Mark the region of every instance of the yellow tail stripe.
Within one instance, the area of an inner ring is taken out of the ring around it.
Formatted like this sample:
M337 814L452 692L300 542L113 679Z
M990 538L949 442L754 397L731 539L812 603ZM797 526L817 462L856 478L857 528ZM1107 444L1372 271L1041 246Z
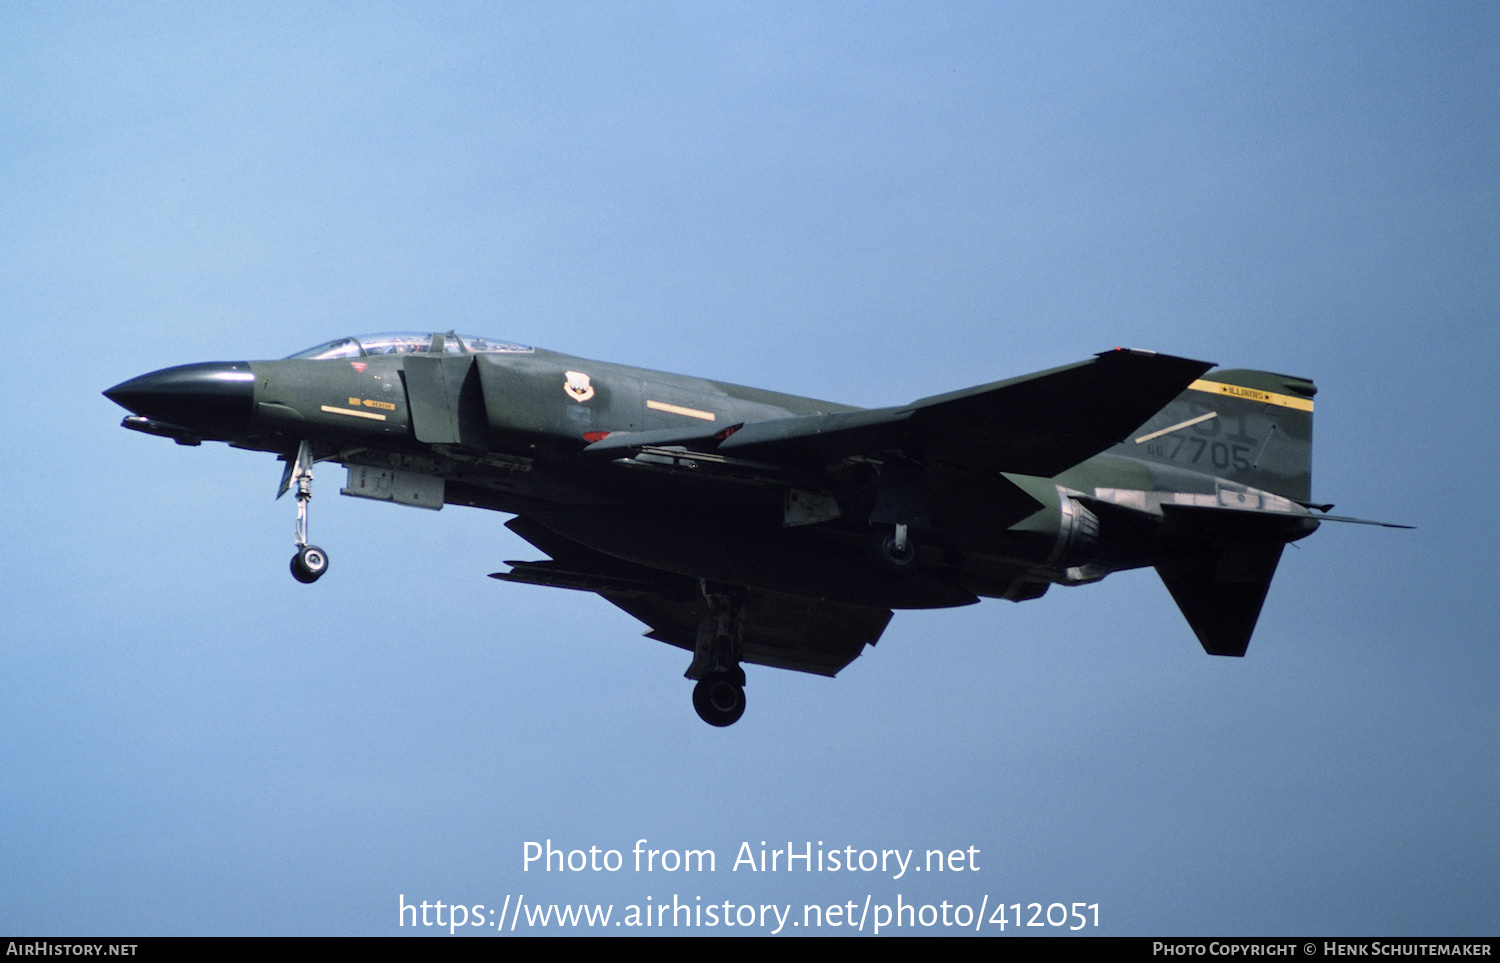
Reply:
M1188 387L1195 390L1252 401L1286 407L1311 413L1314 409L1313 400L1255 389L1242 386L1199 379Z

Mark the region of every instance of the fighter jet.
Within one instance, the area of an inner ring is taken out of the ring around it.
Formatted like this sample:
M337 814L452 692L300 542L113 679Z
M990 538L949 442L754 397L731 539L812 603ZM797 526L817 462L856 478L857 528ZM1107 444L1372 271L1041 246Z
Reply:
M159 370L121 383L103 393L131 412L123 426L192 446L208 440L275 454L286 463L277 497L293 490L297 507L292 576L311 584L328 572L329 554L308 541L307 514L315 464L334 461L348 469L343 494L431 509L457 504L509 513L507 526L549 558L511 563L493 579L596 593L649 626L646 636L688 650L695 710L711 726L729 726L745 712L745 663L833 676L880 638L895 610L968 605L983 597L1021 601L1128 569L1154 566L1207 653L1244 655L1283 548L1336 517L1310 498L1313 385L1307 378L1214 365L1147 351L1115 349L1075 364L888 407L867 409L565 355L505 341L439 332L345 337L278 360L198 363Z

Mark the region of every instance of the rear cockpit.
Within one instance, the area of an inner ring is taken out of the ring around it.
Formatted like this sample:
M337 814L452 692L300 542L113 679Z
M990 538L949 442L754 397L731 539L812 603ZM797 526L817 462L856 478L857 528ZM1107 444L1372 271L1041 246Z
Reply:
M402 332L340 338L288 356L287 360L317 360L346 359L382 355L433 354L530 353L534 348L516 343L485 338L458 335L452 331L445 333Z

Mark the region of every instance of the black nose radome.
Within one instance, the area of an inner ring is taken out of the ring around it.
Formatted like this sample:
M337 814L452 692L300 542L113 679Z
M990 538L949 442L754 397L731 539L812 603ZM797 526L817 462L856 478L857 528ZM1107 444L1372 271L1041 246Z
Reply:
M184 365L160 370L125 381L103 392L106 397L125 408L151 421L187 428L208 438L227 439L243 432L250 423L253 407L254 376L247 362L213 362Z

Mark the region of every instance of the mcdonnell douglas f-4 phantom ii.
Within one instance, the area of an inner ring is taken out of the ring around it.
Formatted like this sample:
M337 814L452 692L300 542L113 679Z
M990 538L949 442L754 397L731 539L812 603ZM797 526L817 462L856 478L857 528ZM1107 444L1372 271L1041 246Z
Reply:
M744 662L833 676L880 637L895 610L959 606L987 597L1018 601L1039 598L1052 584L1079 585L1125 569L1154 566L1207 653L1243 656L1284 546L1313 533L1332 506L1311 502L1310 465L1314 384L1306 378L1238 369L1145 351L1116 349L1079 363L885 408L867 409L609 363L449 332L342 338L279 360L188 364L142 375L104 393L131 412L123 426L193 446L208 439L279 455L286 463L279 494L294 490L298 512L292 574L308 584L326 573L329 556L306 538L313 464L338 461L349 470L344 494L434 509L461 504L513 514L507 526L551 558L512 562L496 579L594 592L651 627L646 636L689 650L694 708L710 725L730 726L744 713Z

